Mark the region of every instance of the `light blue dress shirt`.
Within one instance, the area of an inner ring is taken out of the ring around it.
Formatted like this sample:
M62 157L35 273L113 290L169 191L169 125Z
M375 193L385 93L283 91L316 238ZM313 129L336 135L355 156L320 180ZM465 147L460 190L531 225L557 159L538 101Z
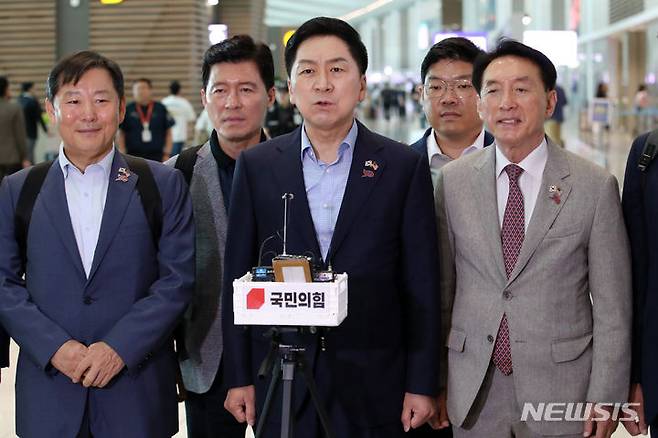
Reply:
M64 176L66 197L72 226L79 252L86 275L89 276L99 236L109 183L111 167L115 152L114 148L97 163L88 166L83 173L70 162L66 156L63 145L60 145L58 161Z
M354 148L358 132L356 121L354 121L352 126L348 133L341 143L338 149L337 159L332 163L325 163L317 158L303 126L301 136L301 157L307 198L323 260L326 260L345 190L352 161Z

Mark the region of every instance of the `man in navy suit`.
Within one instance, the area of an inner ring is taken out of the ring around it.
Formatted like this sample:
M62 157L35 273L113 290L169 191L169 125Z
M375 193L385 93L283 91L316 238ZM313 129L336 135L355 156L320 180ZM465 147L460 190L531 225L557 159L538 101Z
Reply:
M33 208L26 243L24 267L15 227L16 204L30 169L23 170L3 180L0 191L0 322L20 347L16 380L16 431L20 437L170 437L178 431L175 379L176 361L171 335L191 297L194 278L194 224L186 184L180 172L154 162L143 162L161 195L161 232L154 233L135 185L148 174L137 176L113 145L118 126L125 114L122 73L116 63L94 52L79 52L60 61L49 74L46 108L62 139L58 159L51 164Z
M372 132L354 119L354 110L366 93L367 52L356 30L338 19L320 17L305 22L288 41L285 53L291 99L305 119L301 128L243 152L237 162L229 219L222 312L225 359L225 379L230 388L225 405L239 421L254 424L258 408L263 404L267 382L255 380L258 368L270 347L264 328L234 326L232 282L258 263L258 249L262 242L282 228L282 193L293 193L288 230L287 251L292 254L313 254L316 264L349 274L349 314L340 327L311 334L283 334L281 342L303 346L336 437L344 438L403 437L404 431L419 427L433 416L438 392L439 310L437 241L431 183L426 158L407 147ZM296 437L322 437L317 416L301 381L295 383L294 408ZM266 436L279 436L280 407L275 407L265 427ZM266 251L281 252L281 242L267 246Z
M432 45L421 65L421 77L423 84L418 87L421 101L425 115L431 126L419 140L410 146L428 159L434 188L438 180L438 172L446 164L455 159L493 144L493 136L483 129L483 122L477 113L477 94L471 82L474 61L483 52L473 42L463 37L451 37ZM452 437L445 401L445 382L446 374L442 374L440 395L438 401L438 431L433 430L428 423L411 435L418 438L427 437ZM442 355L447 356L447 349L443 348ZM441 315L449 319L450 315Z
M656 225L658 221L658 202L656 198L658 187L658 166L655 161L648 165L645 174L637 167L650 133L645 133L634 140L628 157L623 188L622 205L631 247L633 295L633 348L631 378L630 402L640 403L638 410L639 423L627 422L622 423L632 435L642 434L647 435L649 425L653 435L658 427L658 377L655 372L655 367L658 362L658 321L655 316L658 312L658 258L655 253L658 246L658 236Z
M0 326L0 368L9 367L9 338L5 331ZM1 381L1 373L0 375L0 383Z
M483 51L469 40L461 37L446 38L435 44L426 55L421 66L421 79L423 84L419 86L420 100L426 117L430 125L421 139L410 146L428 158L434 187L436 187L439 169L452 160L481 149L493 143L493 136L483 129L483 122L477 111L477 94L471 82L474 61Z

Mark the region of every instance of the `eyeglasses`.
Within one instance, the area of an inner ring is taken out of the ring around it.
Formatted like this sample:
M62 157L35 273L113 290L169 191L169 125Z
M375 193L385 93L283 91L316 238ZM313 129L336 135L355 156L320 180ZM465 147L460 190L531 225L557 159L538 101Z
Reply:
M459 98L463 98L471 96L473 94L474 88L470 80L466 79L462 79L450 81L446 81L441 79L429 79L424 85L425 92L428 98L437 98L441 97L449 90L454 91Z

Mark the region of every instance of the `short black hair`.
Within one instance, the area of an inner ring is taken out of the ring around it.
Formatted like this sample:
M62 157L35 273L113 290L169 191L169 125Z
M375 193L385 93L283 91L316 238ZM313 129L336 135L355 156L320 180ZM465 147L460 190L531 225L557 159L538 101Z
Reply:
M270 90L274 85L274 64L272 54L270 48L265 44L260 42L256 42L248 35L236 35L213 45L207 49L203 56L202 75L203 88L206 89L209 79L212 66L216 64L228 62L233 63L237 63L247 61L252 61L258 69L261 78L267 90Z
M479 48L471 41L462 37L451 37L440 41L432 46L424 58L421 65L421 81L424 83L428 71L432 65L445 59L468 62L473 65L477 57L483 55L484 51Z
M0 98L2 98L6 96L7 90L9 86L9 82L6 76L0 76Z
M479 95L481 90L484 71L492 61L498 58L506 56L512 56L526 59L536 65L539 70L545 91L550 91L555 89L557 74L555 67L548 57L541 52L522 43L511 39L505 39L498 45L494 51L485 54L477 58L474 66L472 82Z
M26 92L30 91L33 87L34 86L34 82L23 82L21 85L21 90L22 92Z
M124 78L120 68L117 63L106 57L96 52L90 51L81 51L66 57L57 63L48 76L46 86L46 97L52 102L57 94L62 85L71 83L75 85L86 72L92 69L105 69L111 77L116 92L120 100L124 98Z
M141 77L133 81L133 85L137 84L135 83L143 82L147 84L149 88L152 88L152 82L149 78Z
M368 57L367 50L358 32L350 25L346 22L340 19L325 17L316 17L305 22L297 29L287 42L284 55L286 68L289 78L291 73L298 49L303 42L310 38L318 36L334 36L345 42L348 48L350 53L355 60L359 68L361 74L365 74L368 66Z
M171 94L176 95L180 92L181 86L181 85L178 80L174 80L170 83L169 87Z

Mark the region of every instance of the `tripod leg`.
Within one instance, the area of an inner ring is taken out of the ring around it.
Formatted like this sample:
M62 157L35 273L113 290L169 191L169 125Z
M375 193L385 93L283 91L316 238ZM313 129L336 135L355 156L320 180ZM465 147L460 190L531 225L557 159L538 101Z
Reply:
M281 438L293 438L292 421L292 390L294 377L295 363L284 358L282 368L283 391L282 410L281 433Z
M280 374L281 368L280 361L276 361L272 370L272 377L270 382L261 414L259 416L256 432L255 438L261 438L262 436L264 427L271 408L273 398L279 383L280 379Z
M317 412L326 438L335 438L335 437L329 423L328 416L323 404L320 402L317 387L314 379L304 357L299 355L297 364L301 370L308 388L314 405Z

